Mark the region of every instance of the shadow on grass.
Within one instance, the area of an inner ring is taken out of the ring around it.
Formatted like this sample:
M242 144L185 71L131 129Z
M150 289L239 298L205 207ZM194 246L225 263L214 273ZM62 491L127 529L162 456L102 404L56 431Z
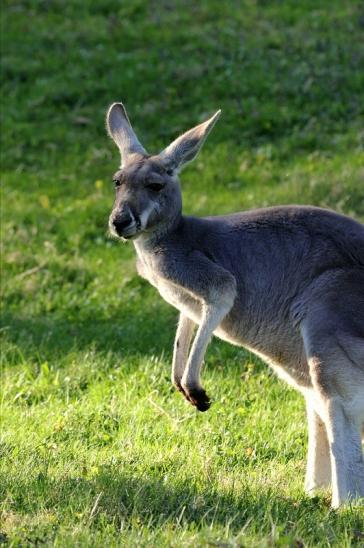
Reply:
M50 314L42 317L24 317L13 315L7 313L2 315L2 334L4 342L8 343L9 348L4 350L3 363L9 366L19 362L19 358L32 361L47 361L51 363L58 363L66 359L68 354L79 351L93 350L103 355L114 352L117 356L131 356L136 354L159 355L166 349L171 350L177 319L176 312L172 309L166 310L162 304L154 305L148 316L144 314L142 308L132 312L125 307L107 316L96 310L88 316L82 315L78 321L73 319L76 315L70 320L64 317Z
M74 526L78 523L87 529L102 530L108 522L115 530L115 534L126 529L145 527L152 532L168 525L174 530L191 527L199 529L206 527L221 526L231 534L236 534L253 524L251 534L271 535L273 529L278 531L280 535L294 535L303 529L296 525L305 523L305 531L310 531L309 539L304 539L311 543L322 539L322 530L316 526L320 519L322 529L326 524L328 536L333 525L344 531L353 531L354 537L361 525L360 512L351 511L349 520L337 513L328 511L327 500L302 498L296 500L282 496L275 490L268 488L264 491L254 492L248 487L238 494L233 491L222 492L207 485L197 486L182 479L178 485L172 485L161 478L129 477L120 475L115 471L101 473L90 480L82 478L54 479L42 475L24 485L16 484L16 493L12 490L11 496L14 502L13 510L30 515L35 515L40 508L50 511L57 509L57 513ZM53 535L62 523L53 524Z
M113 354L113 361L142 355L148 357L166 355L171 357L178 316L178 311L161 301L156 300L143 306L143 302L134 307L127 304L111 314L106 315L104 310L96 309L88 315L84 311L77 321L77 311L67 309L66 315L51 313L49 315L25 317L8 313L3 314L1 320L1 334L4 344L2 350L2 363L4 368L24 362L38 363L47 362L57 368L79 352L93 351L97 353L102 361L108 355ZM240 363L246 355L245 350L214 338L208 348L208 360L223 362L240 354Z

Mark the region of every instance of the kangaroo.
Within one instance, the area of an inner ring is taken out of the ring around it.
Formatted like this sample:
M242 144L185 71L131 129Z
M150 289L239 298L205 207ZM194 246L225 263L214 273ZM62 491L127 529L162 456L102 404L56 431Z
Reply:
M109 220L109 229L113 235L124 240L133 240L136 251L138 273L156 287L162 297L180 312L173 354L172 381L185 398L200 411L208 410L210 401L200 382L200 371L207 345L213 335L254 352L269 364L277 374L302 393L306 401L309 439L305 487L308 494L332 485L332 505L335 509L345 502L364 497L364 464L361 440L364 423L364 226L351 218L322 208L296 205L265 208L222 216L199 218L182 215L182 200L178 174L181 167L194 159L220 115L219 110L209 119L183 134L157 155L149 155L136 137L122 103L113 103L107 111L107 131L120 150L121 166L112 179L116 188L116 197Z

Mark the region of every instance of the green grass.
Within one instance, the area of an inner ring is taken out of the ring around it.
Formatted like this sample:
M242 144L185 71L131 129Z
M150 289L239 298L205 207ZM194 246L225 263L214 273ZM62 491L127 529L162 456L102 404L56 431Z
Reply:
M183 174L185 211L199 216L280 203L308 203L330 207L364 221L363 144L364 74L364 13L361 1L270 1L256 0L148 1L26 0L4 2L3 21L2 241L3 273L2 342L1 541L11 546L222 546L362 546L364 541L363 508L354 507L335 512L329 509L329 494L310 500L303 493L306 441L305 413L302 398L275 378L258 359L244 351L215 340L208 349L203 379L215 403L207 414L199 414L174 392L168 379L177 314L135 272L133 248L107 238L107 221L113 198L111 176L118 164L118 152L104 133L104 111L110 102L123 99L144 145L155 152L175 136L222 107L223 115L199 157Z

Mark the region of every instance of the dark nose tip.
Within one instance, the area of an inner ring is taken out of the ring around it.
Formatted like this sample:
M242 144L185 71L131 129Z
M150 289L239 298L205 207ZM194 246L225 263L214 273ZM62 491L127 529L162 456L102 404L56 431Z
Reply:
M113 220L113 225L118 235L122 235L124 230L131 224L132 220L131 216L124 216L122 217L118 217Z

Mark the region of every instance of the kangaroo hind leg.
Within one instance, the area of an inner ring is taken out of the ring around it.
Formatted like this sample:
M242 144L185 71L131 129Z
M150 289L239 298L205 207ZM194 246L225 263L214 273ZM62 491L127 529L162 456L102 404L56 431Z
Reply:
M364 463L361 439L364 416L364 338L358 337L356 333L346 333L340 326L340 319L336 318L335 326L337 330L332 329L332 314L331 323L327 322L327 330L323 327L325 324L323 315L318 315L321 319L320 325L307 321L302 325L302 330L313 389L313 401L326 430L331 465L332 507L338 507L347 501L364 497Z
M314 403L310 397L307 397L306 402L308 425L308 446L307 465L305 483L305 490L310 495L314 495L318 489L328 487L331 483L331 471L330 452L325 423L316 411Z

